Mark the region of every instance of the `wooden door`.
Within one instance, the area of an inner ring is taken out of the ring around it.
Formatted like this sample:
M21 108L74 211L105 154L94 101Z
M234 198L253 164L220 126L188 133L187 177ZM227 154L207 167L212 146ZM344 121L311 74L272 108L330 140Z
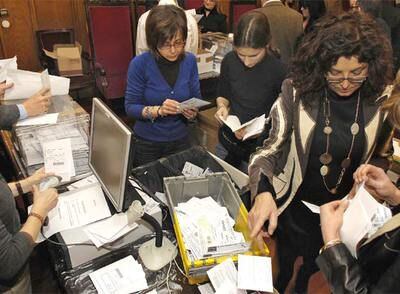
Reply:
M33 21L34 17L31 12L32 11L31 7L32 3L31 0L0 0L0 28L1 58L9 58L17 55L19 68L21 69L34 70L36 71L40 69L37 55L38 57L35 41ZM7 28L7 23L10 26Z

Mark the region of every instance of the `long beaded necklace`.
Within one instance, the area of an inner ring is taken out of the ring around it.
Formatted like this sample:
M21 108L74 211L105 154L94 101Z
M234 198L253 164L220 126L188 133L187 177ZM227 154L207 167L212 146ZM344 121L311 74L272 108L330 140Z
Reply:
M360 100L360 91L358 94L356 110L353 124L351 125L350 130L352 137L351 145L348 153L345 159L342 160L341 165L341 170L337 181L333 188L329 188L327 183L326 178L330 171L328 166L332 161L332 156L329 152L330 142L330 136L333 131L332 127L330 125L330 119L331 115L330 110L330 102L327 96L327 93L325 89L324 113L325 121L325 126L323 131L326 136L326 149L324 153L320 155L319 159L322 165L320 169L320 173L323 179L323 182L327 190L332 194L336 194L345 174L346 170L351 164L351 154L353 150L356 135L359 133L359 127L358 120L359 116Z

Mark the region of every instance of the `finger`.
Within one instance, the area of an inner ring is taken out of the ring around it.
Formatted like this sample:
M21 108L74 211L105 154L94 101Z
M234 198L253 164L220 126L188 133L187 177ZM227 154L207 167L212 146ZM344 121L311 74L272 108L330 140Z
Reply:
M256 243L259 250L263 250L264 248L264 243L265 245L262 232L259 232L261 233L257 235L256 239Z
M273 211L270 216L269 220L268 233L269 235L273 235L273 234L277 227L278 221L278 213L277 211Z
M255 220L254 225L252 229L250 234L250 238L253 238L259 233L263 226L266 220L263 218L260 217Z
M5 90L6 90L13 87L14 85L14 83L12 82L8 83L10 84L5 84L4 89Z
M50 91L50 89L46 87L47 88L42 88L38 93L38 94L43 96L44 95Z
M339 214L343 214L348 207L349 205L349 201L347 200L342 200L342 202L341 200L338 208L337 211L341 213Z
M35 196L38 192L39 194L39 190L37 185L35 184L36 185L32 185L32 191Z

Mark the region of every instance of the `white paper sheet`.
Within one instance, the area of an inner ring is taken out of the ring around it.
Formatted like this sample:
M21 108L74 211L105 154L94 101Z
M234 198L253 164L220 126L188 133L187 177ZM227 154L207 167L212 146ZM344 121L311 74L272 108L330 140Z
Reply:
M17 70L17 58L15 55L13 58L5 59L0 60L0 82L2 82L6 81L7 77L7 71L8 69L12 69Z
M210 283L205 283L207 284L198 285L198 289L200 293L201 294L214 294L214 291Z
M84 187L90 185L94 183L98 183L98 181L95 175L91 175L91 176L85 178L71 184L72 185L67 186L68 190L76 190L76 189Z
M41 77L42 89L49 89L51 95L51 88L50 77L48 71L48 69L44 70L40 75Z
M187 100L180 103L179 106L181 110L186 109L198 109L202 107L210 104L210 102L197 98L191 98Z
M91 240L97 247L101 247L105 244L112 242L116 240L137 227L139 226L135 223L128 225L128 221L127 217L125 213L119 213L112 216L103 220L87 225L84 229L85 232Z
M204 170L196 165L189 162L185 162L182 172L183 175L187 177L198 177L202 175L204 171Z
M49 225L44 227L43 228L43 232L46 237L50 237L52 235L61 231L83 226L96 221L109 217L111 214L106 201L102 190L100 184L97 183L77 190L67 192L59 195L58 203L55 208L50 211L48 215L49 219Z
M350 202L348 207L345 212L343 218L343 224L340 231L340 235L343 242L347 247L353 256L357 258L357 246L361 239L367 236L368 232L373 228L373 221L378 215L383 205L376 201L366 190L363 183L354 197Z
M146 289L148 286L142 266L130 255L129 256L95 271L89 275L99 294L127 294Z
M270 257L256 256L238 255L238 289L248 290L268 292L273 292L272 266Z
M224 120L222 121L234 132L235 132L243 128L246 128L245 133L243 140L245 140L248 138L258 134L262 132L264 128L265 122L265 114L262 115L251 120L243 124L241 124L239 119L237 116L233 115L228 115L228 117Z
M9 69L7 71L7 83L14 83L14 87L6 90L4 97L5 100L25 99L30 97L42 89L41 74L33 72L21 70ZM60 95L67 95L69 92L70 79L63 77L56 76L50 75L50 79L51 91L53 96Z
M320 214L320 206L318 206L314 204L304 201L302 201L303 204L314 213L316 214Z
M218 289L224 286L224 283L233 284L236 288L237 282L237 271L235 266L231 258L228 258L228 259L207 271L207 274L214 288L218 291ZM246 291L238 289L236 293L244 294L247 292Z
M67 138L65 139L57 140L43 143L43 154L45 170L47 172L53 172L57 175L61 177L63 182L69 181L73 175L75 177L75 171L72 153L71 138Z
M41 115L35 117L27 118L28 119L19 120L16 124L17 127L22 126L42 125L47 124L56 124L58 119L59 113L51 113L47 114Z

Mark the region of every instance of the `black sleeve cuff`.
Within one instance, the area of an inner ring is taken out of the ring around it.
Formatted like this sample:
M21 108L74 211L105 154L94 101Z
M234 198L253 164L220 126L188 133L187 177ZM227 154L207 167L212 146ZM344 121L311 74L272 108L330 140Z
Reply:
M272 185L269 181L269 179L262 173L261 172L259 183L258 181L258 185L257 194L259 194L265 192L269 192L271 193L273 198L276 199L276 194Z

